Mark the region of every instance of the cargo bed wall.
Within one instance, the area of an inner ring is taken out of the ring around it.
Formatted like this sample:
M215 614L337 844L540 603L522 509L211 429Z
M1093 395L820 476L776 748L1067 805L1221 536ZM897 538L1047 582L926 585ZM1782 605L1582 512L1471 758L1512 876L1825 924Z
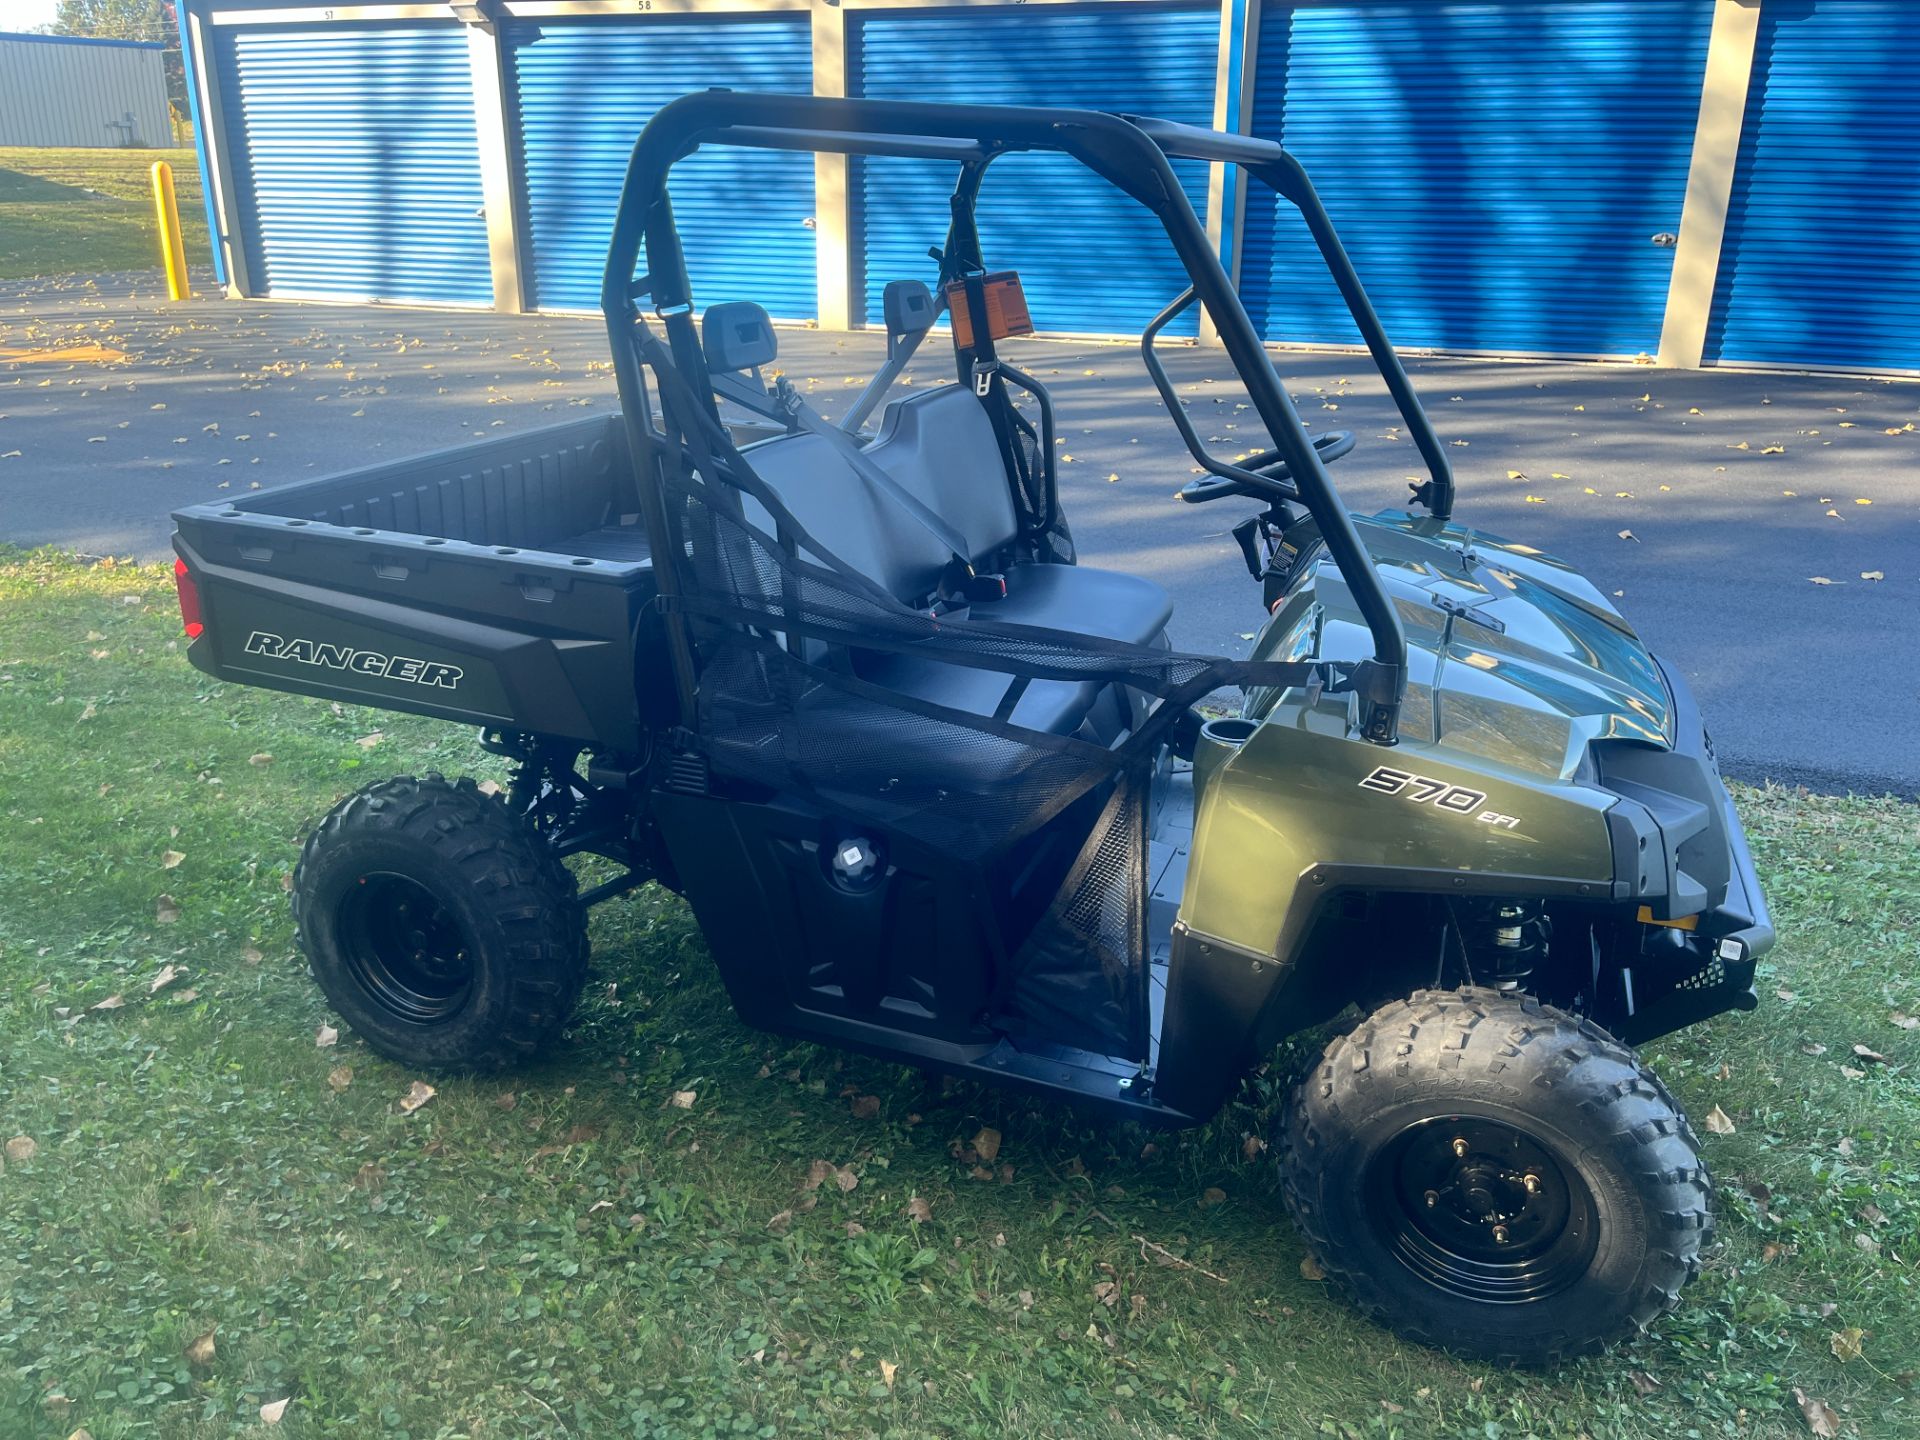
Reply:
M617 755L641 749L641 708L671 690L641 620L654 591L643 533L616 512L629 469L618 416L573 423L350 473L321 478L177 513L175 545L199 587L206 628L189 650L194 664L222 679L574 740Z

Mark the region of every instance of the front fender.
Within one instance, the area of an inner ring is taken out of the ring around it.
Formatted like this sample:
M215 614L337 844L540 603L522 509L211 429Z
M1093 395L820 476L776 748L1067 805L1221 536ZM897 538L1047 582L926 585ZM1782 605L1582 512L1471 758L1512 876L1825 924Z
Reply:
M1292 722L1268 721L1207 780L1200 802L1170 963L1157 1085L1161 1097L1191 1114L1209 1113L1253 1059L1256 1045L1294 1028L1268 1012L1283 998L1313 920L1328 896L1350 890L1613 899L1626 892L1617 876L1606 814L1618 797L1581 784L1554 781L1412 740L1386 748L1357 740L1329 714L1308 710Z

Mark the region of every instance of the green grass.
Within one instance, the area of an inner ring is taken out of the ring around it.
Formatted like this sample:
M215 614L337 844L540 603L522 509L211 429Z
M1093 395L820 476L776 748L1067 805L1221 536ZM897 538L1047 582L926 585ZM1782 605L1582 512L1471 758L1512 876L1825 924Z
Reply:
M172 169L188 265L208 265L211 260L196 158L191 149L37 149L0 147L0 280L161 267L149 169L155 160L166 160Z
M211 683L185 663L166 572L0 552L0 1135L35 1142L0 1175L0 1437L300 1437L923 1436L1804 1436L1793 1388L1833 1405L1847 1435L1920 1435L1910 1373L1920 1364L1920 1037L1892 1017L1920 1013L1920 810L1743 788L1739 796L1786 940L1769 963L1758 1013L1723 1017L1650 1050L1695 1117L1721 1106L1738 1132L1704 1139L1720 1188L1722 1240L1676 1316L1614 1356L1539 1376L1492 1372L1394 1342L1305 1277L1267 1157L1247 1154L1307 1047L1288 1049L1205 1131L1162 1136L748 1031L734 1021L687 911L648 889L595 912L596 978L567 1043L533 1072L485 1081L432 1077L439 1094L411 1117L395 1108L418 1074L373 1057L349 1035L317 1048L328 1011L293 952L284 889L301 834L340 794L392 771L488 771L493 763L454 728ZM984 1125L1005 1137L988 1179L965 1149ZM854 1188L803 1186L813 1161L846 1167ZM278 1429L261 1426L259 1406L290 1397ZM1159 1263L1142 1239L1198 1268ZM211 1329L212 1357L184 1353Z

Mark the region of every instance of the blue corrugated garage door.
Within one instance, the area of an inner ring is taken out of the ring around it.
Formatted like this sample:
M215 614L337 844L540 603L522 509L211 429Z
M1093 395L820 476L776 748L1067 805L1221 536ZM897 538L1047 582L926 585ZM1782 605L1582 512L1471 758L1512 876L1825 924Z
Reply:
M849 68L865 97L975 103L1047 104L1147 114L1211 126L1220 22L1218 8L1030 6L1008 9L866 13L850 29L857 53ZM1011 155L994 164L982 189L978 215L986 264L1018 267L1036 326L1046 332L1135 334L1188 283L1163 230L1147 211L1067 157ZM927 248L944 243L955 166L891 158L857 162L856 253L862 256L866 316L877 324L881 287L893 278L933 279ZM1207 166L1183 160L1174 166L1199 215L1206 215Z
M1709 361L1920 370L1920 90L1913 67L1920 50L1920 7L1907 0L1821 0L1764 8L1705 358Z
M1629 356L1656 350L1674 254L1650 240L1680 227L1711 18L1711 0L1536 0L1526 4L1396 2L1266 8L1258 40L1255 133L1284 143L1307 167L1393 340L1400 345L1468 350ZM1358 337L1295 211L1251 185L1240 289L1255 320L1272 340L1357 344Z
M220 80L246 255L253 290L262 295L486 306L493 299L466 34L460 25L446 24L372 27L252 28L221 31Z
M810 27L805 13L655 18L598 23L576 20L513 27L508 36L525 200L533 304L545 309L596 309L614 213L632 148L646 122L662 105L681 95L710 87L807 93L812 89ZM710 147L676 166L669 185L697 305L753 299L778 319L812 319L817 315L814 172L812 156Z

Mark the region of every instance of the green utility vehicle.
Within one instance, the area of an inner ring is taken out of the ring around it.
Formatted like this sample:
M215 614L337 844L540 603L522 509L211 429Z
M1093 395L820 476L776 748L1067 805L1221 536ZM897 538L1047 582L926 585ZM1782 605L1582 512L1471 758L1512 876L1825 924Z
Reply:
M1710 1239L1710 1183L1687 1119L1630 1046L1726 1010L1752 1008L1755 963L1774 937L1743 837L1691 697L1594 587L1542 553L1455 523L1448 461L1303 171L1274 143L1106 113L709 93L660 110L633 150L602 291L623 413L179 512L177 573L193 663L217 678L473 723L516 776L503 796L433 776L378 782L340 803L306 841L293 888L300 941L331 1004L376 1050L409 1064L474 1070L520 1061L561 1030L586 978L586 907L653 880L687 898L741 1019L754 1026L1177 1126L1205 1122L1284 1035L1357 1013L1290 1098L1277 1146L1287 1203L1323 1269L1372 1315L1417 1339L1501 1360L1538 1363L1599 1348L1668 1310ZM1053 399L997 343L1030 327L1016 274L987 269L974 217L981 181L1000 156L1030 150L1070 155L1154 214L1191 281L1142 337L1143 360L1202 475L1179 498L1250 507L1234 530L1269 617L1247 661L1175 652L1168 595L1149 580L1079 564L1056 484ZM773 365L776 333L750 299L692 295L667 187L672 166L709 145L948 161L956 178L933 277L885 287L888 360L851 412L829 423ZM1308 436L1169 163L1179 158L1235 166L1302 214L1426 464L1408 513L1350 516L1327 476L1353 435ZM1228 462L1196 436L1155 352L1162 329L1203 305L1272 448ZM944 312L954 340L954 384L893 385ZM619 872L582 893L564 860L590 853ZM1246 695L1238 717L1204 719L1198 703L1229 686Z

